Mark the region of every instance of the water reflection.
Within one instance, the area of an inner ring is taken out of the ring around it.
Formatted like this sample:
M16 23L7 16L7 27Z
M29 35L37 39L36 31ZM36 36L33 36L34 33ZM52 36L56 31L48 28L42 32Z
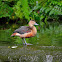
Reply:
M0 46L0 62L62 62L62 48L60 47L53 47L39 46L19 46L16 48L15 49L11 48L13 46L9 46L11 47L9 49L8 46Z

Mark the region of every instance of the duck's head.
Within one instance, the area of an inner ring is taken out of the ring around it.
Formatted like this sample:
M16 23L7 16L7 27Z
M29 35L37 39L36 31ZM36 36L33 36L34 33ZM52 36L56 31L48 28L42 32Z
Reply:
M33 20L30 20L29 25L31 27L35 25L39 25Z

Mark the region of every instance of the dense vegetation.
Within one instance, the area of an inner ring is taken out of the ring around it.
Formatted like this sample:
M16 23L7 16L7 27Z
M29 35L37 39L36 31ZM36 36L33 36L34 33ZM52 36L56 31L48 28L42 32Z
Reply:
M1 21L0 26L0 42L3 42L12 43L12 41L16 43L20 43L18 44L22 43L20 38L18 37L11 37L10 39L10 36L15 29L22 25L27 25L27 22L31 20L29 19L32 19L36 21L39 25L40 26L36 27L38 31L37 36L34 37L29 39L25 39L27 40L27 42L34 44L47 45L51 45L62 46L62 1L60 0L0 0L0 23Z

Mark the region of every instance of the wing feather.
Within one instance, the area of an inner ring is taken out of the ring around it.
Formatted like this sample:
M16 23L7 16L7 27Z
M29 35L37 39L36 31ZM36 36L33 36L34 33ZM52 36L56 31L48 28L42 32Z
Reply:
M18 33L22 34L26 33L31 32L31 28L28 26L20 26L19 28L14 31L14 33Z

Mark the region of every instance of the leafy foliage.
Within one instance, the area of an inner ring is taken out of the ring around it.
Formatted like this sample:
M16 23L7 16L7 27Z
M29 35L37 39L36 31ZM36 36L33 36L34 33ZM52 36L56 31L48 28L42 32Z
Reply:
M16 2L18 3L13 7L13 9L17 17L18 16L19 18L23 18L23 14L22 9L21 7L20 9L21 1Z
M0 7L1 5L0 11L1 13L0 18L5 17L12 17L14 18L15 17L16 19L16 16L20 18L20 19L24 19L24 17L29 20L31 19L29 18L37 20L43 20L43 18L45 22L47 25L47 20L50 19L57 20L57 22L60 17L61 15L62 17L62 1L61 0L57 1L59 0L56 1L56 0L49 1L51 0L32 0L34 1L30 0L31 1L28 0L2 0L4 1L1 0L0 3L1 4ZM13 5L13 7L11 7L10 8L9 3L14 2L15 4L15 1L16 1L16 4ZM4 12L1 11L4 10ZM15 16L14 14L15 12ZM6 2L6 3L5 4L5 2ZM46 19L45 20L45 18L46 18ZM13 17L13 16L14 16L14 17Z
M27 19L30 20L29 17L29 10L28 1L26 0L19 0L15 6L13 8L15 12L16 16L17 16L22 19L25 15L26 20Z
M28 0L21 0L23 12L25 16L26 19L30 20L29 17L29 9L30 11L28 4Z
M5 17L10 17L10 19L13 13L13 10L12 9L9 5L5 4L5 2L0 1L0 18Z
M15 23L13 26L13 28L16 27L16 24L18 21L20 23L21 22L21 23L23 26L22 21L23 20L23 23L25 19L30 20L30 18L36 20L37 22L38 23L39 23L40 27L39 30L41 31L38 31L37 37L32 38L28 40L28 39L26 40L31 42L30 43L36 44L40 43L38 44L47 45L57 45L61 43L62 39L61 40L62 34L62 29L61 28L62 26L60 25L61 26L57 25L58 26L54 25L53 26L50 24L53 24L58 21L58 22L61 21L62 21L62 1L60 0L0 0L0 18L1 20L2 18L3 22L5 21L7 26L9 25L10 26L9 22L14 23L13 22ZM9 42L8 36L9 38L10 34L9 35L7 34L6 36L6 33L11 32L10 28L9 30L2 30L1 32L5 34L1 34L0 32L1 37L0 38L1 38L0 41L4 41L3 40L7 41L8 40ZM14 37L16 38L15 41L18 42L18 39L20 44L20 38L18 37ZM8 20L8 19L5 20L3 20L3 17L8 18L9 16L9 20L9 21L6 22L6 20ZM51 21L56 21L52 23L51 22ZM18 20L22 20L20 21Z

